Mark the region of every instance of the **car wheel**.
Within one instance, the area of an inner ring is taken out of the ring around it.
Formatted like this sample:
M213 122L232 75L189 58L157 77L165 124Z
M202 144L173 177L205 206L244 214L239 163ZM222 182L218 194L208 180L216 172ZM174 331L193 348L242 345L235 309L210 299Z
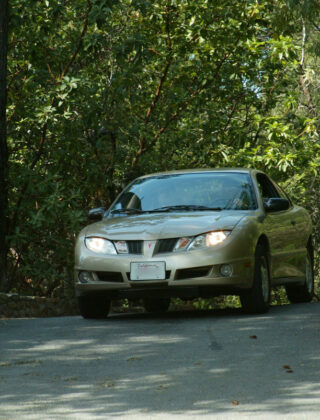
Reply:
M268 255L264 247L259 244L256 249L255 256L254 276L253 285L251 289L240 296L240 298L243 310L248 313L266 313L269 309L271 292L270 275L268 259Z
M78 299L78 304L80 312L83 318L90 319L97 319L106 318L109 312L111 304L111 301L107 299L99 298L91 296L79 296Z
M287 285L286 290L287 296L291 303L298 303L309 302L312 300L314 292L314 272L312 255L312 251L308 248L307 252L305 264L305 283L302 285Z
M158 313L165 312L168 310L170 303L170 298L145 298L143 301L144 307L147 312L154 313Z

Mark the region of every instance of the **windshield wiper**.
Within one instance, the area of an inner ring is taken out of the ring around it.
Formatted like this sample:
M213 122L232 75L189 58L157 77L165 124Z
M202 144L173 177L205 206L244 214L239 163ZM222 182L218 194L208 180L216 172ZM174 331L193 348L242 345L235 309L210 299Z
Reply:
M199 205L174 205L172 206L166 206L154 209L148 210L144 210L133 208L116 209L111 211L111 214L122 214L120 213L129 214L134 214L153 213L162 212L185 211L220 211L223 209L220 207L210 207Z
M111 211L111 214L118 214L122 213L129 214L139 214L144 213L146 212L140 209L132 208L125 208L123 209L116 209Z
M220 207L210 207L199 205L175 205L173 206L166 206L150 210L147 212L161 212L180 211L220 211L223 209Z

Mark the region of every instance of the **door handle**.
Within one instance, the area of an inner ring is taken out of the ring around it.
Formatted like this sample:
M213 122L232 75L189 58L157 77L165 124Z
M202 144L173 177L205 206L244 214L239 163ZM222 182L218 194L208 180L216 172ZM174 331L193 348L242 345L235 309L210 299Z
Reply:
M294 220L292 220L291 223L293 226L296 225L296 221Z

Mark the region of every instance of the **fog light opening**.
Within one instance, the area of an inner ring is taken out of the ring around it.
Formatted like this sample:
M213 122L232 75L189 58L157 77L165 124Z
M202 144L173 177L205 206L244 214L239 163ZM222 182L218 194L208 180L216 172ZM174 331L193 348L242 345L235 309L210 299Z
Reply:
M92 279L92 277L91 273L86 271L83 271L79 273L78 278L80 283L84 284L90 282Z
M221 275L225 277L231 277L233 273L233 270L231 265L227 264L223 264L222 266L221 264L220 271Z

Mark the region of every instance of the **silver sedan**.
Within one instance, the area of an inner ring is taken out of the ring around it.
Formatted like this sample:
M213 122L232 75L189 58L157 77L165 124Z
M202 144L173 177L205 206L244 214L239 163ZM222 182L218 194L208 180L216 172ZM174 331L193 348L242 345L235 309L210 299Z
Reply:
M137 178L120 194L108 210L103 207L89 211L89 219L96 221L82 230L77 239L75 251L75 279L80 311L84 318L98 318L107 316L112 299L143 299L146 310L152 312L168 310L171 297L190 299L198 297L209 297L225 294L238 294L245 311L252 313L264 313L269 309L271 286L285 285L288 297L293 302L306 302L312 299L314 286L313 265L312 229L310 217L304 208L294 205L282 189L263 172L249 169L204 169L158 173Z

